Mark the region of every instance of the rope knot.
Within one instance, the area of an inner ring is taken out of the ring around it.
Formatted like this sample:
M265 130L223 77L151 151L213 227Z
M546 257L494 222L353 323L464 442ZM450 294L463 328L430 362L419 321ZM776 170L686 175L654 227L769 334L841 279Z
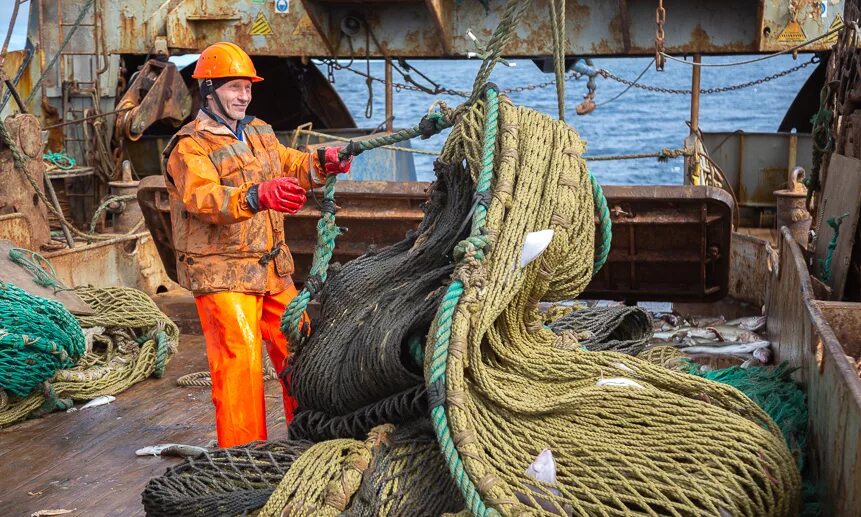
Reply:
M483 260L485 251L489 247L490 241L488 235L473 235L463 240L456 245L453 251L453 256L457 262L473 258L477 260Z
M423 116L418 125L418 128L422 139L424 140L428 139L438 133L445 128L444 119L444 115L440 112L434 112Z
M314 274L316 275L311 275L305 280L304 289L309 293L312 299L323 288L324 282L323 278L318 274Z

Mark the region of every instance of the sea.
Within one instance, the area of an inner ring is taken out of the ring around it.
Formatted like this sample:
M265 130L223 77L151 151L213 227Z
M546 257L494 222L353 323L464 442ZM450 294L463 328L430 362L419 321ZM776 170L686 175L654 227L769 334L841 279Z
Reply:
M574 110L587 92L586 77L576 80L572 78L565 83L565 119L587 143L587 157L658 152L663 148L681 148L689 131L690 95L661 93L632 88L621 94L627 86L609 79L597 78L595 100L598 107L588 115L578 116ZM701 95L699 125L702 132L775 132L796 95L817 65L811 65L768 82L729 92ZM679 184L683 182L683 158L662 162L652 159L590 162L590 169L602 184ZM634 80L642 73L638 84L671 89L691 89L692 65L669 60L662 71L656 71L652 58L594 58L593 65L628 80ZM364 78L347 69L334 70L334 86L360 127L377 127L385 121L385 90L383 84L374 80L371 116L365 117L369 94ZM811 54L799 54L796 60L790 55L782 55L748 64L715 67L703 66L700 88L716 88L745 83L773 75L810 60ZM421 78L417 71L443 88L470 92L481 61L474 60L409 60L410 75L417 82L433 88L432 84ZM395 89L393 96L394 127L401 128L415 126L436 100L443 100L451 107L463 102L464 98L447 95L435 95L404 89ZM503 90L544 83L553 79L553 73L544 73L532 60L515 60L496 66L490 79ZM558 113L555 85L508 94L515 104L526 106L556 117ZM416 178L427 182L433 179L432 157L415 154ZM447 135L447 131L427 140L413 139L413 148L439 152ZM752 60L763 56L703 56L703 64L729 64ZM371 76L384 78L384 62L371 60ZM365 72L368 62L356 60L350 65L353 70ZM395 83L407 83L395 69L392 77ZM322 73L327 76L327 65L317 64Z

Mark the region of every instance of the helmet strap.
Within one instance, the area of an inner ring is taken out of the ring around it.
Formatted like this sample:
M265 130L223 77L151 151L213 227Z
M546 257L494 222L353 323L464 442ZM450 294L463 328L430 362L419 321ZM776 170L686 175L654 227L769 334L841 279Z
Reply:
M212 95L213 98L221 114L225 119L229 119L229 115L227 111L224 107L216 90L221 84L216 86L211 79L205 79L202 85L201 92L204 102L206 103L208 95Z

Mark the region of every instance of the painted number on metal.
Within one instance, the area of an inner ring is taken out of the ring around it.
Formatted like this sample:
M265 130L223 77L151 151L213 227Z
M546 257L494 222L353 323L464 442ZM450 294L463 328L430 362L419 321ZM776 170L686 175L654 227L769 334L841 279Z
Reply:
M275 12L279 14L285 14L289 13L289 0L275 0Z
M273 31L271 26L269 22L262 12L258 12L257 16L254 22L250 31L251 35L258 35L265 36L272 35Z

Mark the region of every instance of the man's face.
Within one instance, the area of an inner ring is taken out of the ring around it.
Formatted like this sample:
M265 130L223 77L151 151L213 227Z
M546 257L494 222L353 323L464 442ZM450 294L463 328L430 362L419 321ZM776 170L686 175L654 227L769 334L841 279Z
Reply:
M251 91L251 81L246 79L234 79L219 87L216 91L226 112L223 114L226 118L239 121L245 117L246 110L252 98ZM214 102L209 106L218 108Z

